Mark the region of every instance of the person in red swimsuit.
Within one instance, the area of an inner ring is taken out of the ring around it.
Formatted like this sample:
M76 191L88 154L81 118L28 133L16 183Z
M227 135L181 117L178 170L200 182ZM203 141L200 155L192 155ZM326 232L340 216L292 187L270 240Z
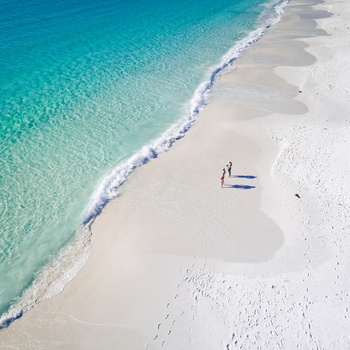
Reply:
M225 168L224 167L221 175L221 180L220 178L221 182L221 188L223 188L224 184L224 180L226 172Z

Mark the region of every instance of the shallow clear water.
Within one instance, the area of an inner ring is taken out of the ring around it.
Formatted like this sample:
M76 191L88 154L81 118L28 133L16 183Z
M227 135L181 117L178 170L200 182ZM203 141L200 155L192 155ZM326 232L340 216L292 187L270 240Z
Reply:
M128 160L144 146L158 138L177 121L187 114L196 88L219 66L223 55L239 40L245 37L254 29L266 25L274 13L272 7L260 6L268 2L261 0L230 1L226 0L165 0L160 2L152 0L104 0L100 1L68 0L57 1L41 0L18 1L0 0L0 148L1 152L0 163L0 315L8 310L10 306L33 281L36 272L41 269L58 250L69 242L88 215L94 215L97 210L85 211L98 196L105 202L113 194L95 191L99 182L117 166Z

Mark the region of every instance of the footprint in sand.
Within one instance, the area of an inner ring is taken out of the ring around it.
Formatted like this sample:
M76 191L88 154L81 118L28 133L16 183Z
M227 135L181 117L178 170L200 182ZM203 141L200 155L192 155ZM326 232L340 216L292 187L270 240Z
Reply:
M168 319L170 315L168 313L165 319Z
M166 342L164 340L162 343L162 346L165 346Z
M158 324L158 329L160 329L161 325L162 324Z
M170 329L168 332L168 334L169 336L172 332Z
M155 341L158 337L158 336L157 334L154 338Z

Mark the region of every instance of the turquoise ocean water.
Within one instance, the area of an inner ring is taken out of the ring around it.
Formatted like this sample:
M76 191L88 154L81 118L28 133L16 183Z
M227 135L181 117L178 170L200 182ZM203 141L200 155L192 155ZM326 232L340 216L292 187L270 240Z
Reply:
M266 28L277 19L282 0L165 0L161 1L149 0L64 0L60 1L38 0L0 0L0 220L0 324L4 326L38 301L60 291L65 283L73 276L86 259L88 238L80 229L82 225L98 214L100 210L116 193L118 187L132 170L165 150L190 127L198 112L206 103L207 95L216 76L252 42L258 39Z

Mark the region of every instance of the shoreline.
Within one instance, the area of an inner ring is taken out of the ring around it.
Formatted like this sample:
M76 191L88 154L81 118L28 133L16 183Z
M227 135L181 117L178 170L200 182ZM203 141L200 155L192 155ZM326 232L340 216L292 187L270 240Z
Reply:
M349 52L343 39L350 33L345 19L330 17L325 10L332 8L337 15L349 11L344 2L327 1L317 6L320 10L310 10L308 4L290 2L282 19L265 33L263 38L243 52L229 72L221 76L217 82L210 101L186 137L175 143L171 150L136 170L122 188L118 199L110 202L92 226L92 251L87 263L65 290L50 301L41 303L1 333L0 347L17 345L26 348L56 344L57 348L107 347L117 343L119 349L181 349L190 347L197 349L227 348L285 347L336 348L349 346L347 308L349 301L346 291L349 287L346 249L350 244L344 235L349 224L346 211L350 204L345 194L350 187L349 181L345 178L349 164L346 147L348 101L346 97L346 81L344 52ZM221 189L219 182L220 171L230 157L233 162L233 177L226 180L226 188ZM333 36L331 42L324 26ZM332 319L323 319L327 311ZM315 29L313 17L320 25ZM336 163L333 154L343 162ZM338 115L329 120L335 110ZM336 203L345 210L334 208Z
M211 90L214 86L216 81L228 68L232 63L240 57L242 52L259 40L271 26L279 21L283 8L287 5L288 0L281 3L274 8L274 15L260 22L257 28L251 31L247 36L240 40L222 56L220 62L213 66L212 70L205 80L199 84L188 104L188 109L181 119L174 124L155 140L144 146L128 159L114 168L101 179L91 197L90 201L81 215L84 219L79 231L69 244L61 249L48 264L38 271L32 285L24 291L23 295L19 298L19 302L0 318L0 329L6 327L40 302L50 299L61 292L67 283L74 278L86 262L89 256L91 232L90 227L108 203L118 197L118 190L135 170L141 166L169 151L175 142L183 138L195 122L201 110L206 107ZM38 293L42 284L50 286L43 292Z

